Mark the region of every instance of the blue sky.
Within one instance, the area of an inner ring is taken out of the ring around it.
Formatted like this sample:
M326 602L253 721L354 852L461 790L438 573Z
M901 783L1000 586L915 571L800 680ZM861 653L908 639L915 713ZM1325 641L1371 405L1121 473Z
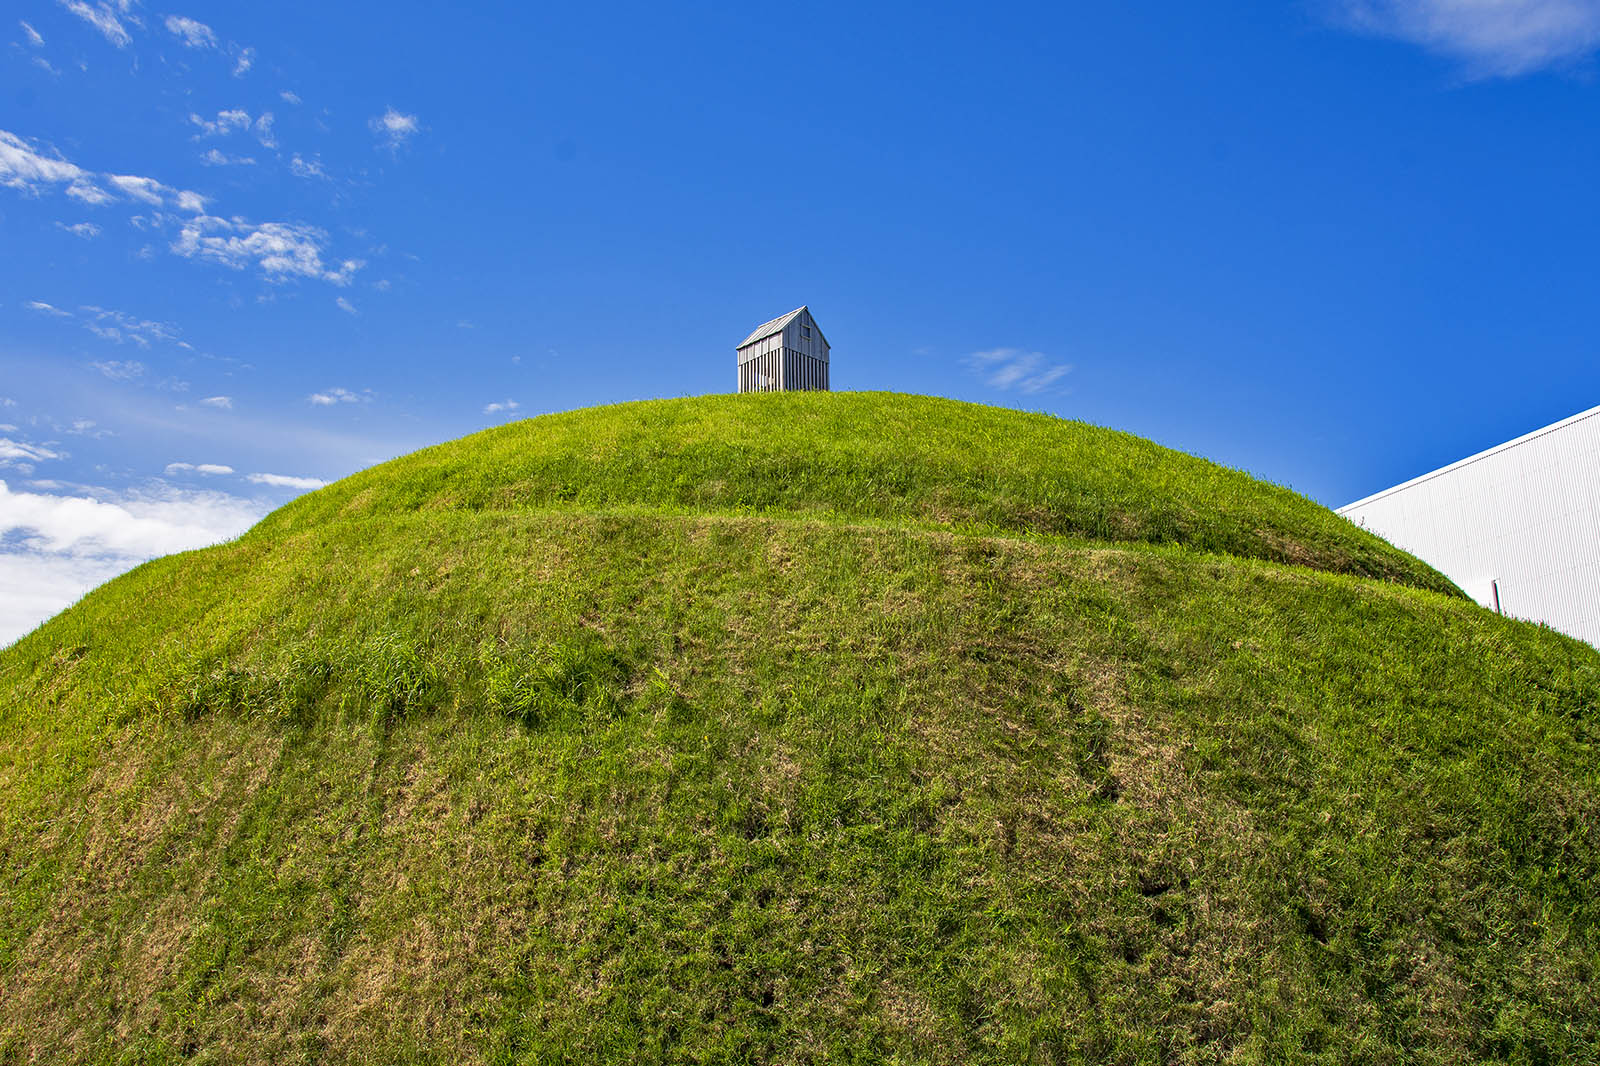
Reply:
M23 0L0 29L0 643L138 559L231 535L295 493L385 458L514 417L637 398L732 390L735 343L755 324L806 302L832 342L834 387L921 392L1034 409L1128 430L1245 469L1335 506L1600 402L1594 251L1600 244L1599 0L1311 0L1305 3L1086 5L511 5L477 13L403 3L233 5L138 0Z

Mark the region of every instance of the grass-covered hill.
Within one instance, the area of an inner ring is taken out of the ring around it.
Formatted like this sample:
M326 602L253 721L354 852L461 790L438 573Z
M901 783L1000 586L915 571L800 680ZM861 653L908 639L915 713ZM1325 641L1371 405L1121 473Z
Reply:
M293 502L234 543L156 561L115 580L0 655L0 1062L1524 1062L1600 1062L1600 652L1475 607L1435 572L1293 493L1126 435L1036 415L902 395L776 394L641 403L533 419L398 459Z

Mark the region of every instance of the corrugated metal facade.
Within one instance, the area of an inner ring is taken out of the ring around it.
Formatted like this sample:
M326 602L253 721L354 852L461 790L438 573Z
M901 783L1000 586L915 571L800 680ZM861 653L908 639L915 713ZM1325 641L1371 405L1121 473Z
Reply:
M1600 647L1600 406L1341 508L1338 512L1436 567L1482 604L1519 618L1547 623L1552 627Z
M814 390L825 391L829 389L829 345L805 306L757 327L738 347L738 391Z

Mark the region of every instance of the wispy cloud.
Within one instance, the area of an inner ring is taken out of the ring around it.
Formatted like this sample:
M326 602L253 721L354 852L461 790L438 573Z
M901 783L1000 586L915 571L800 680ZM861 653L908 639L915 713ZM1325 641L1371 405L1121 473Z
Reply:
M284 90L279 93L280 98L289 104L297 106L302 103L302 98L295 92L288 90Z
M246 480L254 483L272 487L311 490L326 486L327 482L317 478L293 476L268 473L253 473L246 475Z
M146 228L179 227L169 250L181 257L213 262L235 269L257 266L270 282L303 277L345 286L364 264L360 259L348 258L328 263L328 233L312 225L284 222L256 223L239 216L224 217L205 214L209 199L193 191L175 189L155 179L141 175L105 174L97 176L128 201L184 212L194 217L176 219L158 210L150 217L136 216L134 221ZM0 129L0 185L36 194L43 187L67 185L67 193L92 204L104 204L118 197L95 183L96 176L59 156L51 157L17 136ZM251 122L257 136L271 138L271 123ZM210 121L191 116L204 130ZM222 112L212 125L219 125L230 112Z
M483 414L511 413L519 409L521 405L516 400L506 399L508 400L488 403L483 409Z
M369 125L373 132L377 134L387 147L398 148L418 132L420 128L417 116L399 112L390 106L385 113L370 120Z
M209 120L198 114L191 112L188 120L202 131L195 136L222 136L236 131L249 129L254 121L248 112L238 109L229 109L218 112L214 120Z
M160 182L148 177L132 175L108 175L108 182L129 198L155 206L163 206L166 202L166 187Z
M210 261L238 270L254 264L269 280L280 281L295 277L323 280L344 286L364 264L361 260L347 259L333 265L324 262L328 239L325 231L311 225L276 222L256 224L237 217L230 219L201 215L184 221L178 237L171 246L173 252L183 257Z
M31 473L35 463L65 458L65 454L52 450L46 446L0 437L0 467L14 466L23 468L25 473Z
M348 314L355 316L360 314L359 310L348 300L341 296L336 298L335 303L338 308Z
M241 77L253 67L255 56L254 48L246 47L237 53L235 65L232 73L234 77Z
M325 262L329 237L324 230L298 222L252 222L235 214L231 219L205 213L207 197L137 174L103 174L105 183L133 202L185 211L195 217L182 219L170 250L184 258L215 262L239 271L254 265L273 283L299 276L345 286L365 264L358 259ZM15 136L0 129L0 185L35 192L41 185L69 183L67 193L92 203L105 203L116 197L92 182L90 173L62 158L51 158ZM170 224L175 220L158 212L154 219L144 219L145 224ZM270 137L270 125L262 126L258 119L253 129Z
M45 43L44 39L34 27L27 22L19 20L19 24L25 33L29 44L34 47L43 47Z
M113 360L90 362L90 367L98 371L111 380L124 381L131 380L141 376L146 372L146 365L137 361L121 361Z
M57 221L57 226L64 231L84 239L91 239L97 236L102 232L100 227L92 223L85 222L69 225Z
M208 463L194 464L185 462L176 462L168 464L163 472L168 476L191 473L207 476L215 476L230 475L234 473L234 469L228 465Z
M191 18L177 15L168 15L165 20L164 25L168 31L179 38L186 47L197 49L214 49L218 47L217 37L209 26Z
M118 197L96 182L104 182L130 200L155 206L167 206L186 211L202 211L207 199L194 192L175 189L152 178L137 175L109 174L96 175L57 155L48 155L19 136L0 129L0 185L38 195L44 188L65 185L67 194L91 205L105 204Z
M991 387L1002 391L1014 389L1024 394L1035 394L1051 389L1072 370L1071 364L1052 362L1045 354L1013 348L999 348L970 354L963 362Z
M91 203L100 203L110 199L110 195L94 186L92 175L58 155L47 155L19 136L0 129L0 185L37 194L43 186L67 185L68 193Z
M206 137L222 137L239 132L251 132L264 147L276 149L277 143L274 128L275 118L271 112L264 112L254 117L243 109L228 109L217 112L215 119L208 119L197 113L190 112L189 122L200 130L195 136L196 140Z
M366 402L370 397L339 387L335 387L308 396L308 402L315 406L332 406L343 403L353 403Z
M84 0L59 0L62 7L82 19L97 30L111 43L119 49L128 47L132 39L122 20L127 19L131 24L138 25L138 20L130 15L133 0L114 0L110 2L89 3Z
M81 201L89 206L100 206L114 201L116 198L98 186L90 183L75 183L67 188L67 195Z
M202 405L222 410L231 410L233 406L233 402L232 397L224 395L203 398L198 402Z
M173 342L178 341L179 331L173 324L142 319L124 312L88 305L80 308L80 313L87 318L86 326L106 339L120 342L125 338L142 347L149 348L152 341Z
M256 161L255 157L241 156L231 156L215 148L211 148L201 158L201 162L206 165L213 166L254 165Z
M26 301L25 307L37 313L79 321L86 329L105 340L117 343L131 342L146 350L154 342L174 343L185 348L191 347L180 339L180 328L170 323L143 319L122 311L90 305L81 306L77 311L69 311L38 300ZM114 369L140 365L114 363L94 364L98 370L104 366ZM103 370L108 376L115 377L120 375ZM135 373L143 373L141 368Z
M1581 61L1600 48L1600 0L1334 0L1333 21L1359 32L1406 41L1460 62L1469 78L1513 77Z
M295 154L290 161L289 167L291 174L297 177L308 179L327 179L328 176L320 160L305 161L299 154Z

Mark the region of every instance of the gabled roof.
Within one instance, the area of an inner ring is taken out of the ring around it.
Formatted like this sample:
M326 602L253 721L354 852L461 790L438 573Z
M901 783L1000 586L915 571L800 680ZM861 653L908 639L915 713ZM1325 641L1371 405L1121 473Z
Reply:
M803 312L808 313L808 306L804 306L760 325L735 347L741 349L751 344L780 332L792 321Z

